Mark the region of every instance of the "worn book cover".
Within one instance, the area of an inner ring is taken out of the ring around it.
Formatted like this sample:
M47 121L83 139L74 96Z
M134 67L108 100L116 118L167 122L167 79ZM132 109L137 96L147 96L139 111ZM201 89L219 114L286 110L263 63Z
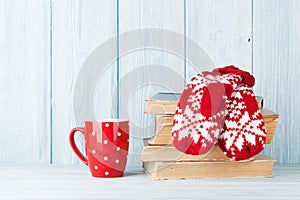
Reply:
M158 114L160 115L155 115L155 123L154 128L155 126L154 137L150 139L149 138L148 144L151 145L167 145L172 144L171 138L172 136L172 132L173 116L175 115L165 114L167 115ZM274 112L270 110L266 109L261 109L262 114L265 125L267 132L266 144L270 144L274 137L279 115Z
M241 161L212 161L208 162L202 161L197 161L193 162L189 161L185 162L175 161L152 161L144 162L144 168L147 173L155 180L168 179L179 179L202 178L230 178L253 177L272 177L272 172L273 166L275 159L268 156L262 155L257 155L253 160Z

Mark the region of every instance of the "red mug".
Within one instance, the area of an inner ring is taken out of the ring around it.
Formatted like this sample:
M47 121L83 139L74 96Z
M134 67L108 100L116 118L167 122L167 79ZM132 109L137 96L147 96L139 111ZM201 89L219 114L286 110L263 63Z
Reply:
M79 127L73 128L70 133L69 137L69 141L72 149L82 162L88 166L90 170L93 177L103 177L107 178L112 177L119 177L123 176L126 165L128 152L129 142L129 120L111 119L112 120L94 121L86 121L83 128ZM82 154L75 144L74 137L77 131L81 132L84 136L85 140L85 144L86 156Z

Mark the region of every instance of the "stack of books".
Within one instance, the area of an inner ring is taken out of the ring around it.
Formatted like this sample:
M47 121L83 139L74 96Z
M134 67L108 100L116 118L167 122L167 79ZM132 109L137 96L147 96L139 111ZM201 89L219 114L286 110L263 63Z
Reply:
M172 129L173 119L177 104L181 94L177 93L158 93L146 101L147 105L145 112L147 114L153 114L155 119L154 126L155 132L154 137L149 140L143 150L141 158L145 170L152 178L157 180L162 179L173 179L196 178L205 178L240 177L272 177L272 170L275 159L264 155L258 155L248 160L240 161L232 161L227 158L216 144L208 154L199 156L188 155L178 151L176 149L172 144ZM279 115L268 109L263 109L263 97L257 97L257 101L258 105L261 110L267 131L267 144L270 144L273 139Z

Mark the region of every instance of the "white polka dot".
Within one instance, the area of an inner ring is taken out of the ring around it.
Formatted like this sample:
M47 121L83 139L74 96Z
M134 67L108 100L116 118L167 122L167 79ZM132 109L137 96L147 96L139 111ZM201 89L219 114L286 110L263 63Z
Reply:
M96 150L94 148L92 151L93 154L96 154Z
M108 141L106 140L103 141L104 144L108 144Z
M92 135L93 136L97 135L96 134L93 130Z
M106 157L105 155L103 159L105 160L103 161L105 161L109 160L108 159L107 155Z
M116 159L115 162L116 163L118 164L119 163L119 159Z
M94 167L95 170L98 170L98 166L96 164Z
M105 127L109 127L109 123L107 123L106 122Z
M120 151L120 147L117 147L116 150L119 151Z
M106 170L105 175L108 176L109 174L108 170L107 172Z
M118 131L117 136L121 136L121 132L119 132Z

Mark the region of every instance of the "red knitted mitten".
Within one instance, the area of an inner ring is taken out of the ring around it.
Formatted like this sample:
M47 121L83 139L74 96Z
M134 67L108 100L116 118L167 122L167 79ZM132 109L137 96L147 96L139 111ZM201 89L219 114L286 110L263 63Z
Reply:
M219 137L218 144L221 149L227 157L231 159L236 161L241 160L248 159L256 155L261 152L264 148L266 143L266 131L262 117L262 115L258 107L255 96L252 90L249 86L245 85L239 85L232 94L230 103L227 106L228 113L226 116L222 132Z
M209 152L216 142L221 131L226 113L226 106L234 89L236 88L238 84L243 83L252 86L254 85L254 78L247 72L241 70L233 66L228 66L223 68L218 68L210 72L203 72L198 74L191 79L184 90L178 103L174 118L172 132L172 141L174 146L180 151L189 154L196 155L205 154Z

